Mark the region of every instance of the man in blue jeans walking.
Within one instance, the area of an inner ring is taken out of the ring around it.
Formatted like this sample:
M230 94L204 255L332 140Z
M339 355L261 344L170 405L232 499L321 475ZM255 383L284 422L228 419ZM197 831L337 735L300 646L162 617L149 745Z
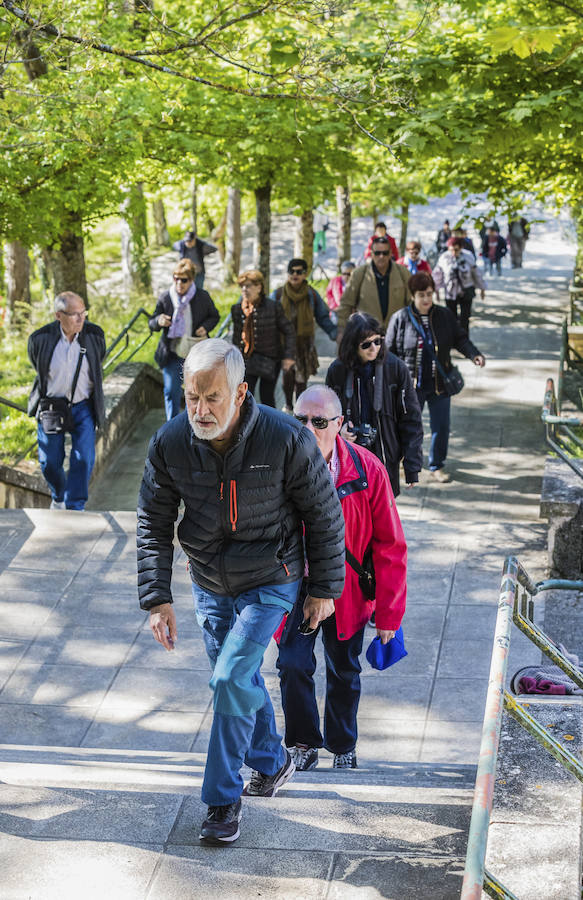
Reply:
M293 776L295 766L276 729L273 708L260 671L264 651L283 618L294 607L305 568L304 548L311 572L302 614L314 629L334 611L333 598L341 594L344 582L344 527L341 507L314 437L294 419L256 403L244 380L245 366L240 350L221 339L208 339L191 348L184 365L186 411L170 420L154 435L149 448L138 505L138 583L141 608L149 610L152 635L168 650L175 649L177 630L170 591L174 528L181 500L185 511L178 529L178 538L189 560L195 609L212 670L213 717L201 797L209 809L200 833L201 842L221 845L238 839L242 796L272 796ZM244 762L254 770L245 791L240 771Z
M36 417L42 400L70 401L70 420L65 430L71 434L72 445L68 473L63 468L65 453L65 431L46 433L40 420L37 429L39 462L44 476L51 490L51 509L83 510L88 496L88 488L95 458L95 427L103 425L105 418L101 363L105 355L105 338L101 328L87 321L87 313L83 299L77 293L66 291L57 295L54 303L55 321L35 331L29 338L28 347L29 358L37 373L29 399L28 414Z

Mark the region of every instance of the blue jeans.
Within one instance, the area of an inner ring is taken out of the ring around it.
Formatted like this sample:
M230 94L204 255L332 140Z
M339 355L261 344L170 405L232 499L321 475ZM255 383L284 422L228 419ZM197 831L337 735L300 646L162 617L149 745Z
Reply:
M202 290L204 286L205 274L203 273L199 273L195 275L195 285L197 289L198 290Z
M201 797L208 806L225 805L235 802L241 794L244 783L239 771L244 763L265 775L274 775L283 765L286 759L280 736L277 732L272 704L260 672L265 649L281 622L284 613L293 607L301 581L286 584L262 586L232 597L212 593L192 584L197 620L203 631L205 647L213 672L209 684L214 693L214 711Z
M181 413L183 360L175 354L171 353L167 363L162 369L163 377L163 385L164 399L167 421Z
M37 428L38 450L39 461L43 475L51 490L52 500L60 503L64 501L67 509L83 510L88 497L88 487L95 459L95 424L91 400L87 400L72 405L71 410L74 426L71 432L72 445L67 477L63 467L65 452L65 433L46 434L39 423Z
M362 651L364 628L345 641L338 640L335 614L323 621L320 627L323 641L326 667L326 697L324 719L324 737L322 737L313 676L316 670L315 643L317 634L303 635L298 630L303 618L303 602L298 601L281 642L277 666L279 671L282 701L285 719L285 743L289 747L301 744L318 748L325 746L331 753L340 754L354 750L357 740L357 715L360 696L360 667L359 656Z
M450 426L450 412L451 398L445 395L426 392L421 388L417 388L417 394L422 411L426 401L428 405L430 420L431 438L429 454L429 470L437 470L444 466L447 455Z

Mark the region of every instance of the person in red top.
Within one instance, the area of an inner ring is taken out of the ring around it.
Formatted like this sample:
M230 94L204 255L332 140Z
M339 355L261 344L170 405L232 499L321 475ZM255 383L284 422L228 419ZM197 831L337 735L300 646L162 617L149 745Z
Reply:
M318 749L324 747L334 754L334 768L356 768L357 714L360 696L360 661L365 628L376 606L376 630L384 645L391 639L400 625L405 611L407 547L387 472L380 460L363 447L345 442L339 435L343 422L342 407L334 391L322 385L312 385L297 399L294 416L311 430L326 461L341 502L345 523L346 547L361 565L370 551L376 582L376 600L369 600L360 588L358 572L346 561L345 568L345 587L340 597L335 600L335 613L320 624L326 663L326 699L322 737L314 683L316 664L314 649L318 629L310 632L302 621L302 603L298 602L289 617L280 639L278 666L285 723L285 743L299 771L312 770L318 765Z
M407 267L412 276L420 272L425 272L431 276L432 271L428 262L420 257L421 249L421 243L415 240L407 241L406 250L406 255L398 259L397 263Z
M366 260L367 259L371 258L372 250L372 243L376 237L385 237L388 239L390 246L392 258L396 261L399 255L399 251L395 239L388 233L386 225L384 222L378 222L375 226L374 234L369 239L364 255Z

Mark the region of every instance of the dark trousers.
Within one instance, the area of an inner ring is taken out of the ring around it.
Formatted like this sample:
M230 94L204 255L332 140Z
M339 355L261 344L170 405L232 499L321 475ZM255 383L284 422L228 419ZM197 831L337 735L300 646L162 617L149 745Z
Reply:
M282 386L285 396L286 406L293 408L294 402L293 397L295 389L296 400L305 389L306 391L307 383L296 381L296 371L294 366L293 366L282 374Z
M359 656L362 650L364 627L348 640L338 640L335 615L325 620L314 635L302 635L298 629L303 619L303 602L306 594L303 588L299 599L290 615L280 647L277 665L279 671L282 702L285 720L285 744L289 747L301 744L317 748L323 747L335 754L347 753L355 748L357 740L357 714L360 696L360 667ZM313 677L316 669L315 640L321 630L326 666L326 697L324 719L324 738L320 730L320 720Z
M461 326L469 336L469 323L471 312L474 293L472 290L471 292L465 292L454 299L446 299L446 305L458 320Z
M443 467L447 456L450 427L450 416L451 398L443 394L437 394L433 391L427 393L421 388L417 388L417 394L421 410L423 410L426 401L428 405L430 420L431 440L428 461L430 470L435 470Z
M246 380L248 384L248 389L253 395L258 379L259 383L260 402L264 405L276 408L275 393L276 380L269 380L262 376L251 375L247 374L246 376Z

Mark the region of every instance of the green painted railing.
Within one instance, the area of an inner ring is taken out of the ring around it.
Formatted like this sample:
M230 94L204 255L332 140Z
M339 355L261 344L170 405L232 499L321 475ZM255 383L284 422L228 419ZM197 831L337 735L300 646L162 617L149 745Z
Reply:
M516 557L508 557L504 562L484 719L461 900L480 900L483 891L491 897L517 900L514 894L502 885L493 874L485 869L488 832L493 800L495 774L503 711L509 714L571 773L583 783L583 763L558 742L555 737L528 713L518 698L505 690L508 659L513 623L579 686L583 689L583 673L566 658L559 648L534 622L534 597L543 591L568 589L583 592L583 582L554 579L534 584Z
M583 414L561 414L559 402L555 393L553 378L548 378L546 384L541 419L545 426L545 437L547 445L576 472L583 479L583 440L573 431L573 427L583 427ZM581 450L581 456L573 456L573 446Z

